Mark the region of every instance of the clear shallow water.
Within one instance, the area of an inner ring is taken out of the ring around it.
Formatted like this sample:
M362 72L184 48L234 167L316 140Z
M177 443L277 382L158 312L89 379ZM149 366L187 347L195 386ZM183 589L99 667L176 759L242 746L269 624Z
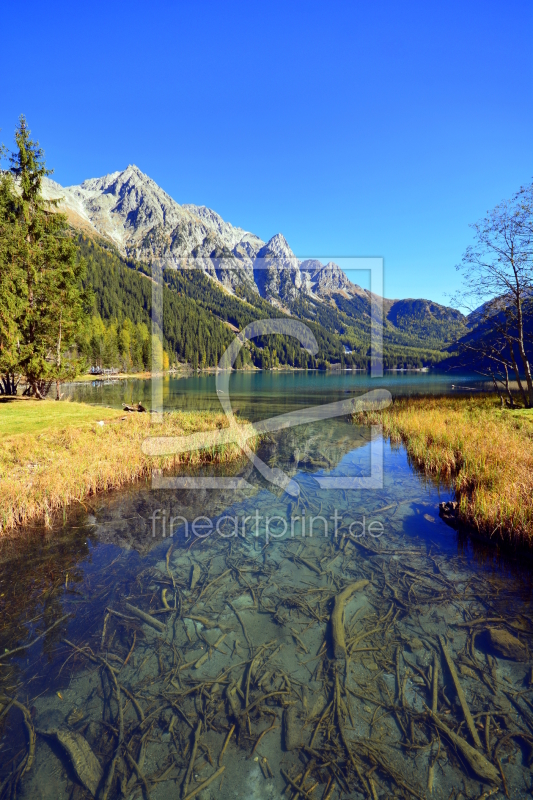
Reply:
M0 547L1 652L28 643L67 614L40 642L0 661L0 689L26 707L37 733L34 762L18 783L17 798L90 798L79 779L104 781L117 754L109 798L149 796L157 800L189 795L224 767L198 798L279 798L291 779L313 798L405 797L478 798L495 787L494 798L505 797L500 766L511 798L531 797L530 746L533 742L533 695L531 683L531 565L497 558L495 551L462 539L438 518L438 505L450 492L412 471L403 448L384 447L384 487L379 490L321 490L314 478L321 475L365 475L370 470L370 432L341 418L284 431L263 442L258 455L295 478L302 489L299 502L258 479L248 461L224 471L245 476L254 487L240 492L210 490L152 491L146 482L91 500L50 531L34 528ZM0 699L0 786L8 798L28 746L22 710ZM331 621L336 600L346 586L368 580L347 599L343 622L345 650ZM472 716L474 735L469 729L443 649L443 641ZM280 393L279 407L290 410L310 396L291 398ZM130 606L151 614L163 630L144 623ZM436 719L432 718L434 662L438 667ZM119 746L120 716L113 674L119 686L124 738ZM260 417L274 413L265 388ZM475 772L468 744L483 757ZM193 767L188 775L197 730L198 740ZM168 537L171 516L174 536Z

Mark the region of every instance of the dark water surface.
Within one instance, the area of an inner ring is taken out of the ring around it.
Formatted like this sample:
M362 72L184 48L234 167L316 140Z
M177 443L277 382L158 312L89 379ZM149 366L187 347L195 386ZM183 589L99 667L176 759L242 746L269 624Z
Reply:
M93 499L68 514L53 531L35 527L0 545L0 796L24 798L180 798L413 798L530 798L533 727L531 568L464 539L438 519L438 503L451 493L413 471L403 448L384 447L384 482L380 489L320 488L317 478L369 475L371 432L340 418L285 430L262 441L258 454L269 466L282 469L300 485L300 498L289 497L261 479L246 459L222 472L245 477L251 487L244 490L196 489L153 492L148 481ZM232 400L244 416L257 419L301 406L343 398L345 392L375 387L366 377L290 374L233 377ZM143 383L70 388L76 398L116 405L150 397ZM168 381L166 405L209 408L210 378ZM438 379L410 372L383 384L397 392L437 391ZM10 655L6 651L30 643L56 623L36 644ZM151 615L157 627L138 617L133 607Z

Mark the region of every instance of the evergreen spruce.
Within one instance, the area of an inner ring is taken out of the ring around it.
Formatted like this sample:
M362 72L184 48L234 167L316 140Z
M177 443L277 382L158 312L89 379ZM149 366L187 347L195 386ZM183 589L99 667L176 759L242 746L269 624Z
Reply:
M81 365L69 355L86 308L87 298L80 285L85 269L83 261L77 258L75 244L68 230L67 218L53 207L58 203L44 201L41 192L42 178L50 173L45 164L43 152L38 143L32 140L25 118L21 116L15 134L16 150L11 155L10 178L6 179L3 189L9 223L12 229L10 240L12 245L17 302L9 313L12 330L10 334L11 350L17 354L6 374L23 377L26 383L26 393L41 399L45 397L54 381L57 385L59 399L59 382L74 377ZM6 257L2 252L2 267Z
M24 231L17 213L17 198L12 175L6 171L0 178L0 392L9 395L16 394L21 375L18 366L20 343L19 323L24 309L23 253L24 249Z

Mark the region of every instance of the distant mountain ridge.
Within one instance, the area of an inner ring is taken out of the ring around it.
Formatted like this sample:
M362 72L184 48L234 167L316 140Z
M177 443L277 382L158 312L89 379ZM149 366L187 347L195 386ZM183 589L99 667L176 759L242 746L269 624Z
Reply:
M332 262L326 265L315 259L298 260L282 233L275 234L267 243L253 233L233 225L205 206L178 203L134 164L124 169L99 178L91 178L76 186L63 187L46 177L43 181L43 195L49 199L61 199L60 208L68 215L72 225L91 235L97 235L109 241L123 257L148 264L161 258L170 270L176 270L191 258L221 289L245 298L261 297L278 310L308 320L315 319L328 330L339 335L345 334L348 349L358 338L350 335L350 329L369 332L371 292L351 282L339 266ZM444 350L465 332L466 319L458 311L427 300L384 300L384 339L399 347L427 347L432 350Z

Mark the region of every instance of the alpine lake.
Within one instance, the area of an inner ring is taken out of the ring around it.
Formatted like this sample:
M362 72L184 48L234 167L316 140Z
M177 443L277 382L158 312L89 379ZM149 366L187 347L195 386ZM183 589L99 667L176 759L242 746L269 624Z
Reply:
M231 466L180 471L192 482L180 488L156 489L149 478L121 490L91 497L46 528L36 525L0 542L0 799L82 800L86 798L317 800L404 798L524 798L533 796L533 640L531 562L508 557L450 528L439 517L439 503L453 498L449 488L414 470L403 447L380 441L378 432L355 426L347 415L294 426L263 436L255 454L272 470L283 471L299 489L291 495L265 479L246 456ZM360 373L281 372L235 373L230 378L231 404L238 418L256 421L386 387L394 395L480 391L489 387L473 375L431 373L389 373L379 380ZM151 381L113 379L65 386L70 399L116 407L137 402L152 407ZM162 380L164 409L220 409L213 374ZM350 478L369 476L376 441L383 456L383 477L378 488L349 488ZM205 477L239 478L221 487L191 480Z

